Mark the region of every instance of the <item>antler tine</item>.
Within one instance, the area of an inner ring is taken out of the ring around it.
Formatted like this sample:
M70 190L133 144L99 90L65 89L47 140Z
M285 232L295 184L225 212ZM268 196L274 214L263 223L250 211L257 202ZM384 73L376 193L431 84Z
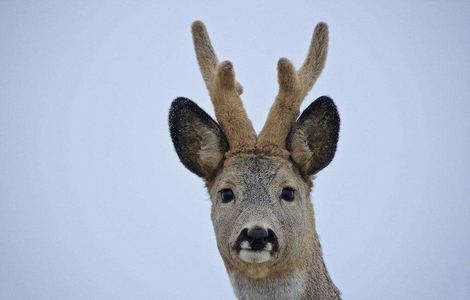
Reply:
M328 46L328 27L326 23L320 22L316 26L314 31L309 49L308 54L304 63L298 72L298 76L301 83L302 93L304 98L312 88L314 84L320 75L325 65L326 60L327 56Z
M296 72L295 68L291 62L285 58L281 58L278 63L278 72L279 92L272 106L264 126L259 135L258 139L257 148L264 152L279 155L289 156L285 145L287 136L293 124L296 120L300 112L300 107L302 102L315 83L322 71L326 60L328 45L328 27L326 23L320 22L315 28L307 56L301 68Z
M235 74L231 62L227 61L219 63L212 46L206 29L204 25L201 21L195 21L192 25L192 31L195 50L200 69L214 106L216 117L226 136L230 146L230 153L243 152L253 150L256 144L256 133L244 109L240 96L243 90L241 85L235 79Z
M211 88L214 74L216 71L219 62L211 43L206 27L202 21L194 21L192 24L192 31L193 41L197 58L201 73L206 85L207 89L211 92ZM243 88L240 83L236 82L236 88L239 95L243 94Z

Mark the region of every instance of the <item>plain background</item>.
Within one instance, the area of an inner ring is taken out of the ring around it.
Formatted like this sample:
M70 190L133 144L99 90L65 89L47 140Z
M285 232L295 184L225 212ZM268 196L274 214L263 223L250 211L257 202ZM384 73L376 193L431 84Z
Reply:
M243 100L256 129L260 130L277 91L276 66L279 57L288 56L298 67L303 62L315 23L326 20L330 27L330 51L325 71L304 103L303 108L321 94L334 98L343 121L337 157L317 178L312 197L328 270L346 299L470 299L470 58L470 2L466 1L312 1L74 1L0 1L0 299L233 299L234 295L217 250L209 215L210 203L202 181L179 164L168 134L167 115L171 101L179 95L191 98L212 115L213 110L193 53L189 24L198 18L205 21L220 59L231 59L244 89Z

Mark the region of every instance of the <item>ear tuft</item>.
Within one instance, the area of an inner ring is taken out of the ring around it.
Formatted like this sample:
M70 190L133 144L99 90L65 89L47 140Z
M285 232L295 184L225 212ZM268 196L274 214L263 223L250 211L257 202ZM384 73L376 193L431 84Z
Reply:
M201 177L206 178L211 177L222 161L225 153L229 148L227 140L220 127L211 117L194 102L183 97L179 97L173 101L169 114L169 122L170 134L176 151L182 163L192 172Z
M334 157L336 150L339 133L340 123L340 118L335 104L332 99L326 96L322 96L316 100L305 109L291 130L286 143L292 159L297 165L304 175L313 175L328 165Z

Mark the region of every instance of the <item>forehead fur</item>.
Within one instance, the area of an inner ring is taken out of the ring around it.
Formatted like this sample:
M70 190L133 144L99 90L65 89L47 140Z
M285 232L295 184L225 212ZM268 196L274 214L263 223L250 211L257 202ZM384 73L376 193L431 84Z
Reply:
M228 169L229 168L235 168L241 171L247 175L261 172L266 173L270 173L274 174L278 172L280 168L285 168L293 170L293 164L287 160L280 157L274 156L268 156L257 154L241 154L229 158L224 162L223 167Z
M210 181L206 183L210 189L216 181L221 180L221 176L228 180L242 177L246 182L255 181L259 183L264 182L268 182L278 175L283 173L287 176L292 175L304 182L309 187L311 187L311 176L303 176L295 165L290 160L277 156L272 156L261 154L242 154L244 153L232 156L226 159L215 177Z

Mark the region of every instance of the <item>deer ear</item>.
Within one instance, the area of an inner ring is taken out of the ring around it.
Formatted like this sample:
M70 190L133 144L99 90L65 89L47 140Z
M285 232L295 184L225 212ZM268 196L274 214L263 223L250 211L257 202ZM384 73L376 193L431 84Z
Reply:
M291 154L291 158L297 165L304 175L313 175L328 165L332 160L335 154L338 139L340 123L340 118L336 106L331 98L323 96L316 100L306 108L292 128L287 138L287 148Z
M222 161L225 153L229 149L227 140L219 125L203 110L191 100L181 97L174 100L171 106L169 114L169 125L171 137L176 151L182 163L192 172L201 177L206 178L210 177L214 172Z

